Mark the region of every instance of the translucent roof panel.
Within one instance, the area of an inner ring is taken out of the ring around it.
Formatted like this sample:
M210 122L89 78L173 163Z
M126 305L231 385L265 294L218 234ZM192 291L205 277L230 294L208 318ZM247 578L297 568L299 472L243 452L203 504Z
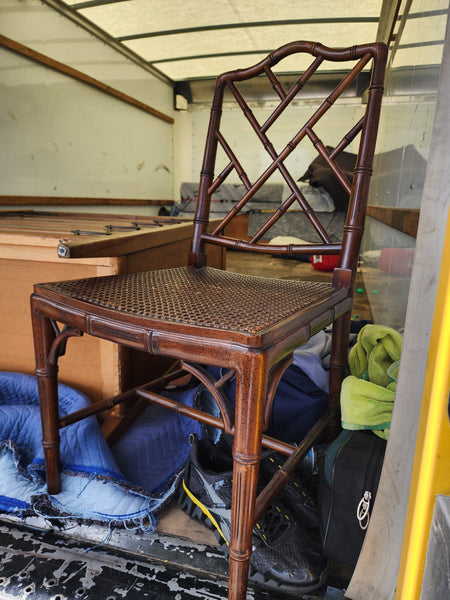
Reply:
M324 26L310 25L284 25L246 28L230 30L206 31L172 35L165 38L158 37L135 40L125 42L128 47L174 79L214 76L223 71L251 64L285 43L300 39L320 41L326 45L341 47L374 40L376 35L377 24L366 25L364 32L361 28L356 32L351 24L342 23L337 34L335 25L328 24Z
M69 6L173 80L181 80L214 77L225 70L253 64L269 52L286 43L299 39L319 41L329 46L340 47L375 41L381 9L382 0L296 0L284 0L276 6L267 0L225 0L218 2L207 0L138 0L115 1L95 0L79 1L65 0Z
M128 0L114 3L78 2L67 2L91 20L107 30L115 37L135 34L167 31L198 27L210 27L216 25L227 25L257 22L270 22L288 20L299 20L308 21L322 17L343 21L355 18L361 19L371 18L377 21L381 10L382 0L341 0L300 0L285 0L275 7L273 3L266 0L245 0L224 0L220 2L208 0ZM91 6L83 9L82 4Z
M254 64L271 51L282 45L295 40L317 41L332 47L344 47L376 41L381 20L385 33L395 13L390 5L382 0L284 0L276 5L268 0L159 0L66 0L65 4L107 34L107 40L113 41L174 81L214 78L222 72ZM438 64L441 56L449 0L401 0L399 4L399 15L394 28L395 32L401 31L391 44L391 61L395 54L395 67ZM401 15L407 15L407 19L401 19Z
M435 65L441 63L446 30L446 20L440 12L436 8L435 11L427 14L413 13L414 17L407 20L401 34L401 38L395 53L392 65L396 68L401 67ZM445 5L448 0L434 0L434 6L441 4L441 10L445 10Z

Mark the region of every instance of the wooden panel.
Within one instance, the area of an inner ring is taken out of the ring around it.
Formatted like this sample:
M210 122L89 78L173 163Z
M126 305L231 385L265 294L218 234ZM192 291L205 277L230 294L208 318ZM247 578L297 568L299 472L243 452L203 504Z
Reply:
M34 261L0 259L0 269L2 284L0 291L0 312L1 316L0 339L0 370L15 371L33 374L35 368L29 299L35 282L75 278L109 274L118 269L112 269L110 263L106 266L72 264L68 262L51 263ZM121 384L118 349L114 345L86 336L82 338L71 338L67 346L67 356L60 359L60 381L79 389L93 399L99 399L102 394L113 395L119 391Z
M104 236L72 236L75 253L83 254L85 258L59 258L57 252L58 244L62 234L72 228L103 228L105 223L125 224L134 218L127 215L84 215L60 213L34 213L0 213L0 275L2 279L0 294L0 369L33 374L35 369L29 299L35 283L174 267L186 264L192 230L192 221L172 220L171 224L130 232L114 232L104 240ZM127 388L145 382L154 372L159 372L167 365L154 357L88 336L68 340L66 356L60 358L60 381L80 390L95 401L112 396ZM208 264L221 268L225 268L225 255L222 248L212 247ZM142 217L151 223L156 218ZM101 256L109 251L110 255Z
M249 227L249 213L245 213L236 216L226 228L226 235L233 238L240 239L245 241L249 241L248 229Z
M170 206L174 204L175 200L163 199L147 199L125 198L80 197L56 196L30 196L8 195L0 195L0 205L10 206L25 205L36 205L79 206L97 205L102 206L115 205L130 206L128 205L145 206Z
M190 247L190 238L171 242L169 252L167 245L161 245L153 248L135 252L126 256L126 272L135 272L147 270L153 270L165 268L171 268L179 266L185 266L187 263L187 257ZM220 268L225 268L225 252L223 248L211 246L208 250L208 265Z
M193 228L192 222L175 222L173 224L169 223L163 227L144 226L139 230L124 232L115 231L111 235L105 236L98 235L94 236L86 235L63 237L58 245L58 253L62 257L62 248L64 248L64 257L69 258L77 258L97 256L118 256L132 253L147 249L169 244L176 240L183 239L190 241ZM84 231L95 230L94 224Z
M193 227L191 219L176 219L169 217L149 217L143 216L61 212L57 213L33 211L0 211L0 244L14 244L53 247L58 248L58 256L66 258L80 258L104 256L118 256L169 243L175 240L191 238Z
M367 215L372 217L394 228L415 238L417 234L417 231L420 214L420 209L404 209L369 205L367 208Z

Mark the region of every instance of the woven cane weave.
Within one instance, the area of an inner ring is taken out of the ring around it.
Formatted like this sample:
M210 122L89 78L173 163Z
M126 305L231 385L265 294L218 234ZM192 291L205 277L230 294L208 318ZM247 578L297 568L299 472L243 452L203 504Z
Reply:
M332 297L337 291L328 283L308 282L265 278L233 273L213 268L199 269L183 267L171 269L66 281L46 284L43 287L88 303L134 315L166 321L255 334L288 317L299 310Z

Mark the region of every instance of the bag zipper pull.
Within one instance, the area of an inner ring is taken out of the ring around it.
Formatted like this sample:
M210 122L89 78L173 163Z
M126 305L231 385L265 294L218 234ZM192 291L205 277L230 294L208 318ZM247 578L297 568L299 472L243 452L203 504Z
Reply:
M357 508L357 517L360 526L363 530L367 529L369 523L370 517L369 511L370 507L370 503L372 496L371 491L365 491L363 496L360 501Z

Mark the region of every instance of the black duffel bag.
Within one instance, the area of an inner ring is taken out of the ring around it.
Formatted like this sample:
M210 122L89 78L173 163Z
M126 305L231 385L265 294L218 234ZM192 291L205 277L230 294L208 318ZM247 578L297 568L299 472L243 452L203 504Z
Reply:
M387 442L376 435L371 431L363 430L352 431L344 429L328 448L319 485L319 500L320 530L324 555L329 559L355 567L364 539L379 482Z

